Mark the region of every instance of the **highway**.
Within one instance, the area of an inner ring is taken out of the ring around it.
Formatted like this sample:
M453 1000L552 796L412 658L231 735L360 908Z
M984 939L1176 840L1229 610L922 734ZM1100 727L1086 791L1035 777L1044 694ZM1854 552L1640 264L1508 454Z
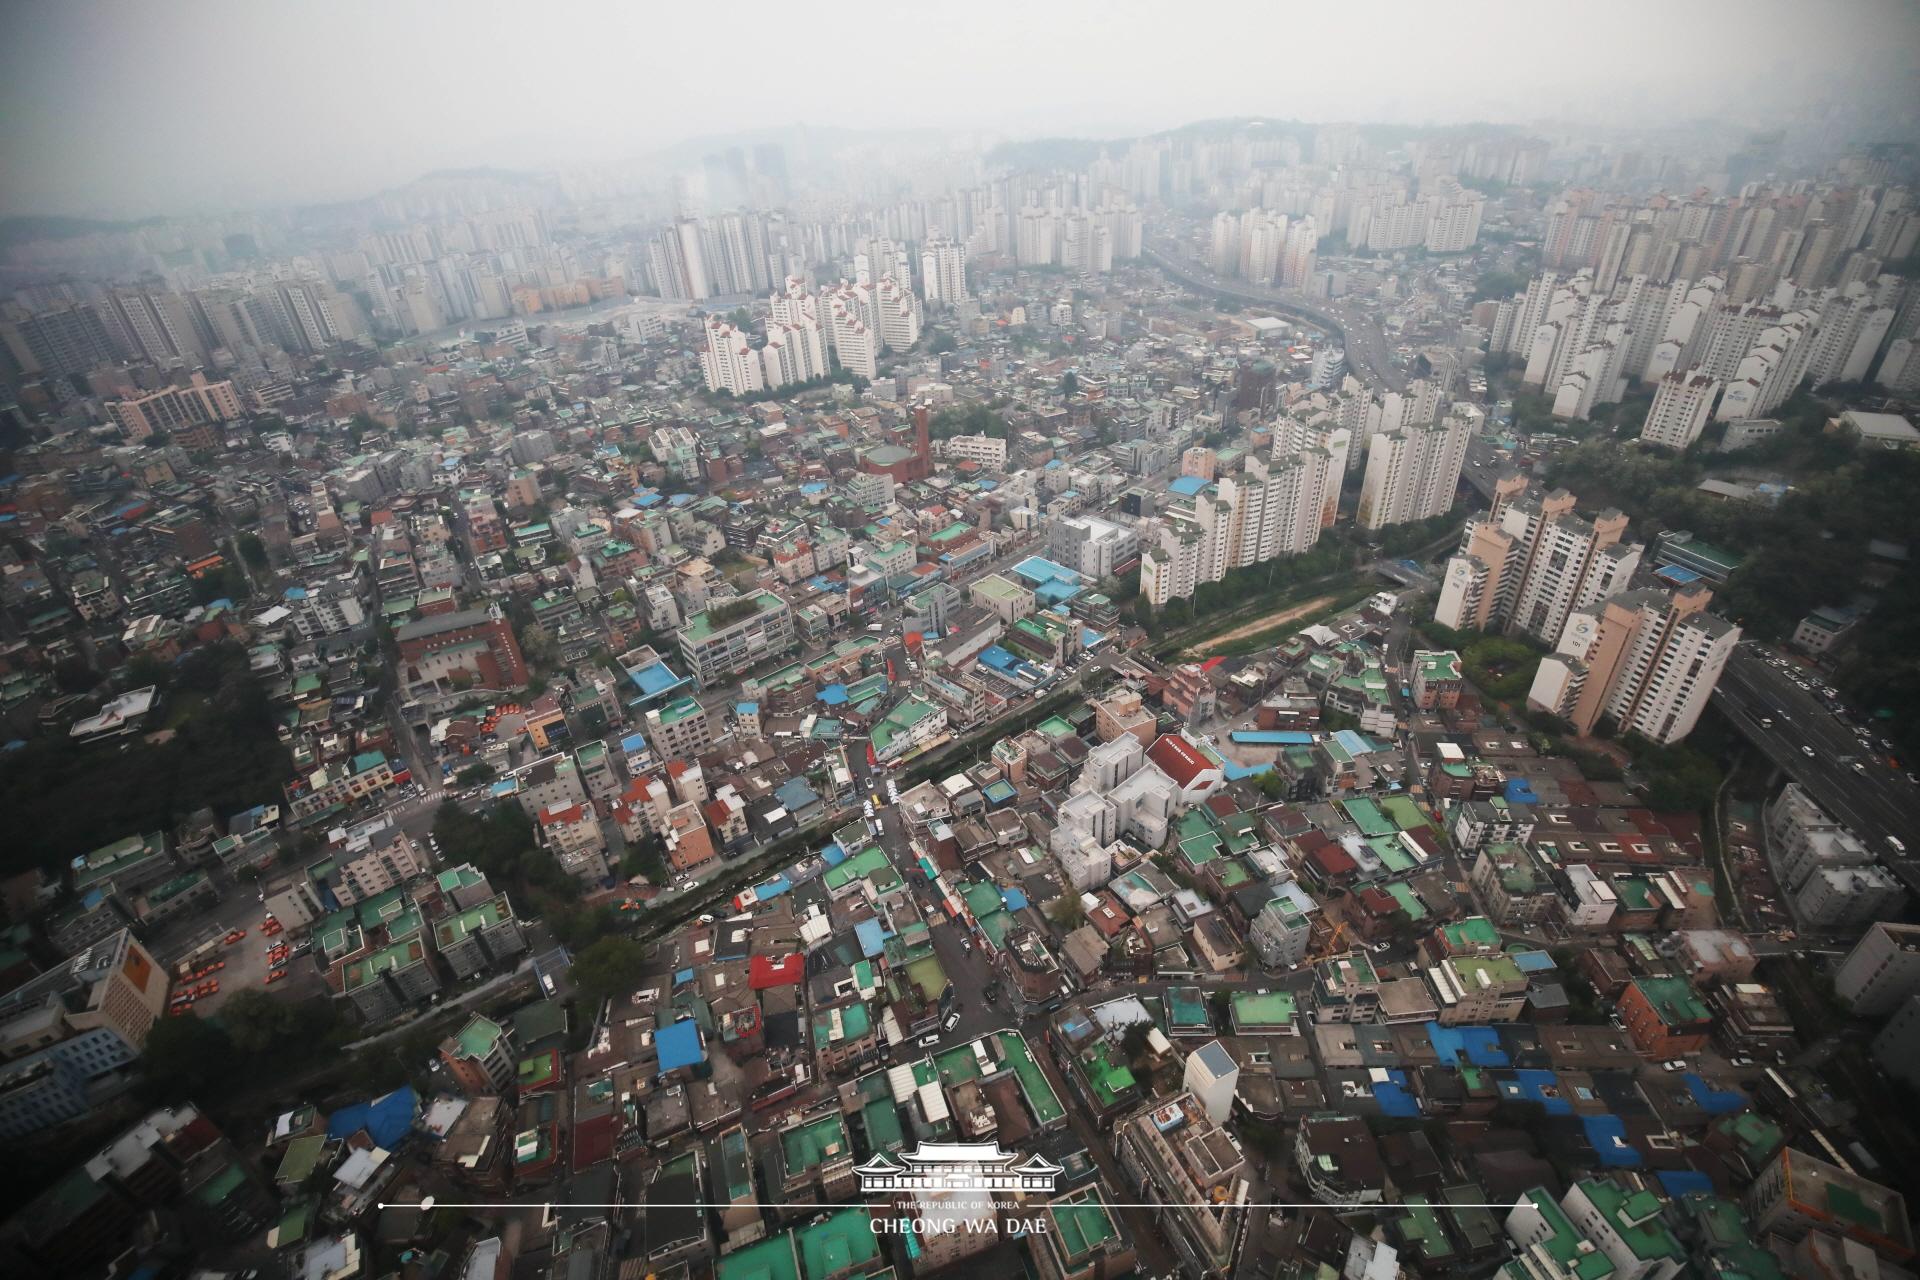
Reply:
M1803 785L1817 802L1858 835L1913 892L1920 895L1920 863L1913 855L1920 850L1920 789L1886 763L1887 751L1861 742L1858 729L1836 714L1816 692L1800 689L1795 677L1819 686L1819 678L1796 666L1778 667L1765 660L1772 651L1756 645L1742 645L1731 659L1714 693L1715 706L1778 768ZM1892 836L1907 846L1904 854L1887 842Z
M1348 368L1364 381L1383 384L1394 390L1403 390L1407 381L1392 362L1383 330L1377 322L1354 306L1317 299L1296 290L1255 285L1244 280L1219 278L1201 264L1149 246L1145 254L1166 273L1193 287L1221 295L1255 303L1304 319L1342 338Z

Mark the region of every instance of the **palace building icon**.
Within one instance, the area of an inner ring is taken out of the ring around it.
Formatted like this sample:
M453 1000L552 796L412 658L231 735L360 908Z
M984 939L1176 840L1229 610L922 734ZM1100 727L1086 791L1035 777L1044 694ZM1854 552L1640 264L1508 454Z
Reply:
M1014 1191L1052 1193L1063 1169L1035 1153L1016 1165L1020 1153L1004 1152L997 1142L987 1143L920 1143L915 1150L893 1159L879 1151L853 1171L859 1175L863 1194L955 1190Z

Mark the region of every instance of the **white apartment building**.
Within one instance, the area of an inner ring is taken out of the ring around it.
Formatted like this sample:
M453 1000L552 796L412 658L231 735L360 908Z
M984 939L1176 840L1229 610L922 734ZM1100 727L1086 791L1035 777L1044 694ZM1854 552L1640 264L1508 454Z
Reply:
M1719 383L1702 373L1669 373L1660 379L1640 436L1643 441L1682 451L1689 447L1698 439L1708 422L1721 388Z
M1808 366L1808 375L1815 385L1833 381L1864 381L1875 355L1898 315L1894 307L1882 304L1866 284L1856 281L1828 295L1821 307Z
M882 342L889 351L903 352L909 349L920 339L922 320L921 301L906 284L889 275L881 278L874 287L874 306Z
M1093 516L1070 516L1050 521L1048 527L1048 557L1096 581L1114 574L1115 567L1129 560L1139 551L1139 540L1134 530Z
M843 368L860 377L871 380L877 376L877 364L881 341L877 326L878 320L871 291L863 286L843 284L829 293L822 293L821 305L826 309L826 322L833 350Z
M1813 872L1789 898L1795 918L1803 928L1835 929L1864 924L1900 912L1907 894L1900 884L1889 872L1878 866L1823 867Z
M1440 423L1415 426L1374 436L1369 441L1367 465L1355 521L1361 528L1374 529L1430 518L1451 509L1474 420L1463 414L1451 414Z
M1835 977L1835 989L1856 1016L1873 1017L1889 1014L1915 993L1920 993L1920 926L1878 921L1869 927L1842 963Z
M708 391L723 391L740 396L763 390L766 386L764 361L759 351L753 348L747 334L716 316L708 316L705 327L705 347L699 356Z
M970 462L996 470L1004 469L1007 457L1007 444L1005 440L985 435L961 435L950 437L940 444L947 459L958 462Z
M921 256L923 296L927 302L943 302L950 306L969 297L965 272L966 253L964 245L946 237L934 237L924 243Z
M1675 743L1692 730L1740 637L1739 628L1704 610L1712 594L1701 587L1685 591L1638 590L1612 596L1597 609L1570 612L1555 653L1542 660L1528 696L1528 705L1568 719L1585 735L1604 714L1624 733L1636 732L1654 742Z
M1604 511L1590 521L1575 514L1576 497L1562 489L1540 497L1525 491L1522 479L1512 477L1499 483L1490 516L1467 524L1459 552L1448 561L1435 616L1441 624L1458 629L1519 631L1551 644L1558 640L1568 614L1626 589L1641 560L1642 546L1622 542L1628 519L1616 510Z

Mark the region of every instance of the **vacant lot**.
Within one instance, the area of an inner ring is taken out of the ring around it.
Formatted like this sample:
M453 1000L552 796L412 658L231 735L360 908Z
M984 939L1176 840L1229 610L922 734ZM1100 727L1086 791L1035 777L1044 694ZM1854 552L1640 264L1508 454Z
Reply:
M1277 627L1299 618L1314 614L1334 603L1339 597L1332 595L1325 595L1289 608L1280 612L1255 618L1231 630L1190 646L1185 650L1190 655L1214 649L1223 644Z

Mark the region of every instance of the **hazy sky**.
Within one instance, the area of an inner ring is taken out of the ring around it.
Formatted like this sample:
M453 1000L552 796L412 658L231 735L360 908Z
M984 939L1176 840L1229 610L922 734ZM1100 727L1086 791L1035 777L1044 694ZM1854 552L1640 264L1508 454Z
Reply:
M8 0L0 19L0 212L71 212L122 216L352 197L436 168L486 164L528 168L623 158L684 138L791 124L986 129L1012 136L1130 133L1228 114L1428 122L1554 118L1637 124L1673 117L1778 115L1811 82L1857 84L1863 72L1912 77L1920 52L1920 0L1623 0L1571 6L1537 0L1344 0L1337 4L1021 0L932 5L864 0L703 4L648 0L443 0ZM1895 108L1911 121L1920 102Z

